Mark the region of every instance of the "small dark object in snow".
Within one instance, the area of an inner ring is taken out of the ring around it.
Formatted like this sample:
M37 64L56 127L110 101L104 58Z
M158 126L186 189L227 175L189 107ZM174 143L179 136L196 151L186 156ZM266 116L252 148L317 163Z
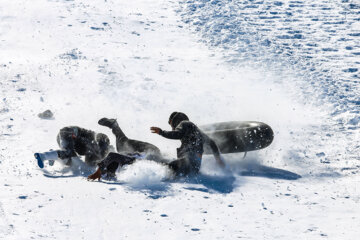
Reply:
M22 199L27 199L27 196L20 196L17 198Z
M38 114L38 117L42 119L53 119L53 115L54 116L52 112L50 111L52 110L47 110L43 112Z
M21 88L17 89L18 92L22 92L26 91L26 88Z
M93 30L100 31L104 31L104 28L100 27L89 27Z

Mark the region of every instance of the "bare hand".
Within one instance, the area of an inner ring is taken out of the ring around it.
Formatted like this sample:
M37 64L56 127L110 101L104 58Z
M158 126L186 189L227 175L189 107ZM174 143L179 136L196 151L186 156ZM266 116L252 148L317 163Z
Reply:
M155 127L151 127L150 129L152 133L154 133L158 134L162 131L161 128Z

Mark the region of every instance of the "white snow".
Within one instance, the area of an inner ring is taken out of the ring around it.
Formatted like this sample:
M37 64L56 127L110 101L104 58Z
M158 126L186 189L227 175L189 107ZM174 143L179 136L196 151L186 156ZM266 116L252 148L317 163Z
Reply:
M354 239L360 235L360 195L358 187L360 178L359 64L360 34L359 29L360 5L354 1L250 1L208 0L168 1L142 0L124 1L4 0L0 2L0 102L0 239L237 239ZM249 153L244 160L242 154L224 155L228 170L219 170L211 156L204 157L200 175L186 180L172 180L166 168L150 161L139 161L118 171L117 181L88 182L85 177L95 170L77 159L71 168L58 163L41 170L36 165L32 153L57 148L56 135L61 126L76 125L108 134L115 145L115 140L109 130L96 124L101 117L115 117L128 137L154 143L170 158L175 158L175 148L180 144L150 133L151 125L168 129L167 118L172 111L184 111L197 125L234 120L253 120L268 123L275 132L275 140L267 149ZM52 120L40 119L38 114L49 109L55 114Z

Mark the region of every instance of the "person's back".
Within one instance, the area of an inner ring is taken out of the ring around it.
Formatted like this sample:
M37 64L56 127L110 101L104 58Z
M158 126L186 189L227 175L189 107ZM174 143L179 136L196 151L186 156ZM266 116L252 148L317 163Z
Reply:
M74 126L69 126L67 127L61 128L57 137L57 141L60 147L65 150L72 151L72 155L75 157L76 153L80 155L86 155L86 154L91 143L95 141L95 132L80 127ZM69 152L68 155L70 154Z
M71 165L72 161L72 157L76 157L78 155L85 156L85 162L91 165L104 158L107 154L109 152L110 144L109 138L104 134L100 133L96 133L90 130L75 126L68 126L61 129L60 130L57 136L57 141L60 148L59 150L40 153L34 153L35 157L38 161L38 165L42 168L44 166L43 161L48 160L53 163L54 160L61 160L67 165Z

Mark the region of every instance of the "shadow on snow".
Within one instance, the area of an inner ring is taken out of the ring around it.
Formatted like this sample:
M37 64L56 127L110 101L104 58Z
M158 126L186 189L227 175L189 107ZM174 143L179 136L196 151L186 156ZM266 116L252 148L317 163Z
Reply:
M260 177L272 179L296 180L302 177L294 172L292 172L282 169L270 167L260 164L254 159L248 159L246 160L229 162L229 165L232 171L232 174L224 175L212 175L201 173L197 175L183 178L170 179L166 179L155 184L145 184L135 185L129 182L122 182L115 180L111 181L103 180L100 183L111 185L125 185L131 189L131 190L143 192L144 194L149 195L149 198L156 199L166 197L169 193L170 183L180 183L198 185L198 186L183 187L187 190L204 192L209 193L214 192L226 194L233 192L236 179L234 175ZM74 158L72 167L66 166L59 170L55 170L51 172L45 169L42 170L45 177L52 178L69 178L83 176L81 177L86 177L95 171L95 167L89 166L80 159Z
M301 178L301 176L295 173L290 171L272 167L265 166L255 162L243 161L245 162L240 163L239 166L240 168L236 170L237 173L242 176L246 176L263 177L273 179L294 180Z

